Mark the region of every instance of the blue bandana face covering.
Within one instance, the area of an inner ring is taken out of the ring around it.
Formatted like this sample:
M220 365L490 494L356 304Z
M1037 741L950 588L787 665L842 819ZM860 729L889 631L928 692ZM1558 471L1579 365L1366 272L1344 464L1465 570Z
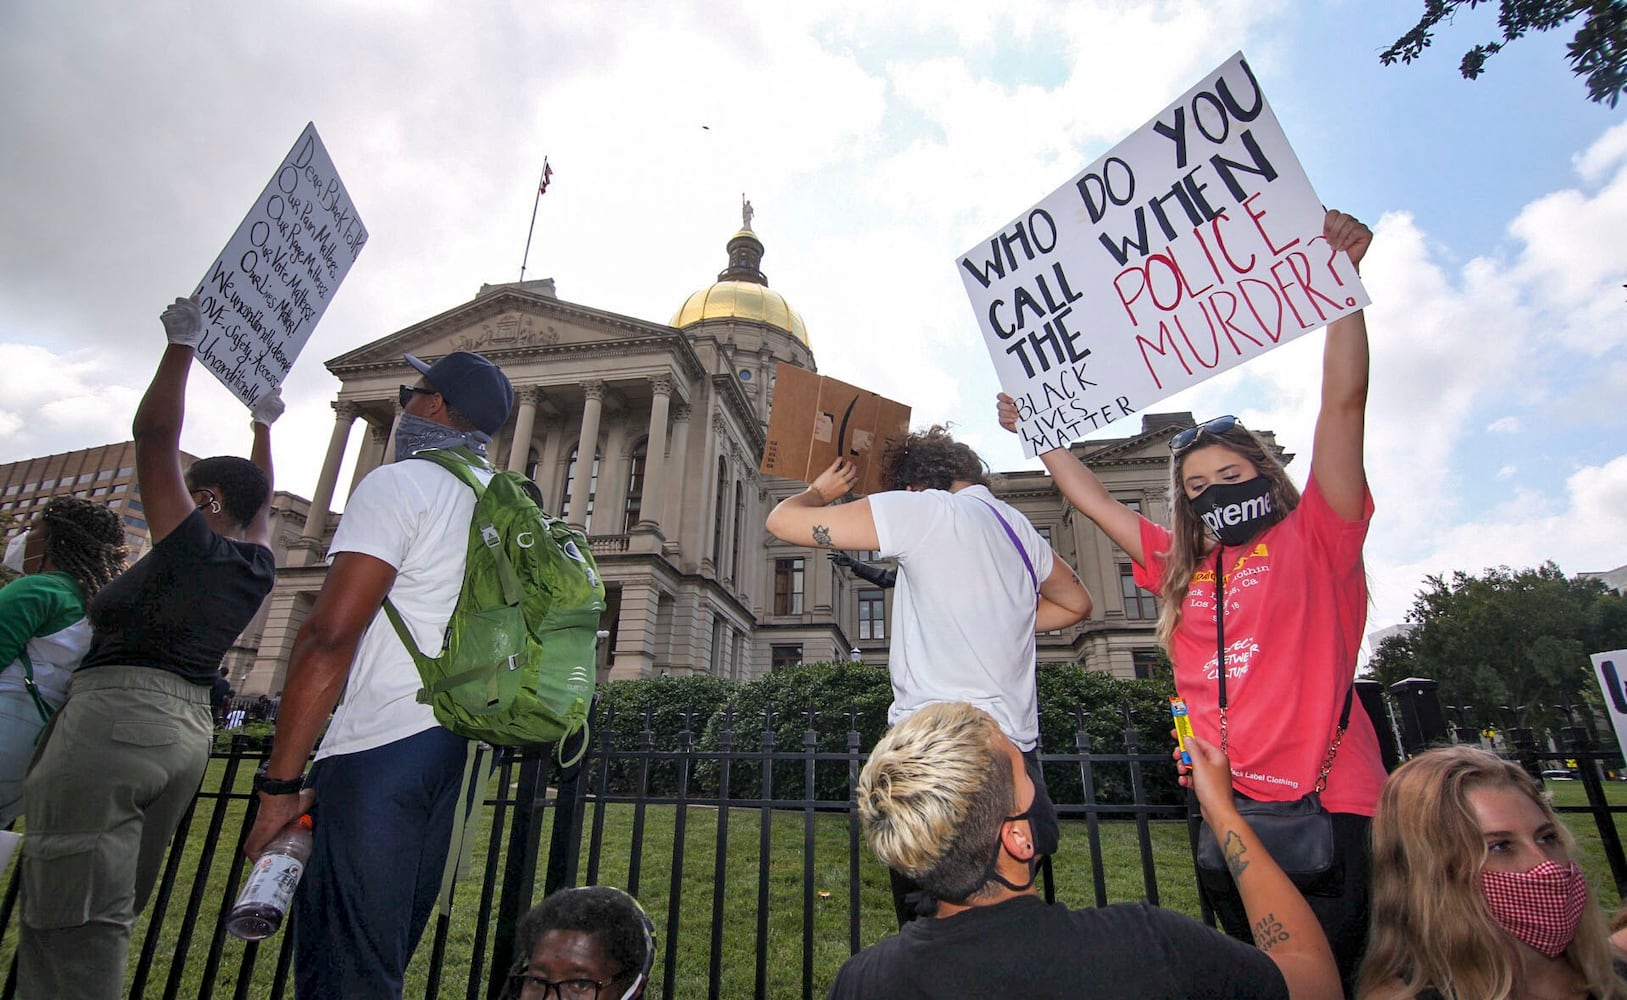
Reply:
M398 421L395 433L395 460L399 461L411 457L419 451L463 446L484 458L487 453L487 445L491 440L490 436L479 431L459 431L446 425L410 414L403 413Z

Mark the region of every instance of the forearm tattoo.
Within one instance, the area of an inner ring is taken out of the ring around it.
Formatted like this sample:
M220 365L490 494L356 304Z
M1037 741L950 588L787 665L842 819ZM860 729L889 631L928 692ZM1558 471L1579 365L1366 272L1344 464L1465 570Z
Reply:
M1250 863L1244 856L1247 850L1241 837L1234 831L1228 831L1223 849L1223 854L1228 868L1234 880L1240 877Z
M1260 950L1268 952L1278 943L1289 940L1290 935L1272 912L1254 924L1253 935L1256 945Z
M812 528L812 536L816 544L826 547L832 547L832 542L830 532L827 526L815 524Z

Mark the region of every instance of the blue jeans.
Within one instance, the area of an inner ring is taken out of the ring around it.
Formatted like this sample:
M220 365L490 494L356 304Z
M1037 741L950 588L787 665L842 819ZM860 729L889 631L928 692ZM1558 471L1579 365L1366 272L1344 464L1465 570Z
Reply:
M400 1000L404 971L434 909L444 870L468 742L438 726L371 750L325 758L314 765L309 782L316 790L313 854L295 898L296 994L300 1000Z

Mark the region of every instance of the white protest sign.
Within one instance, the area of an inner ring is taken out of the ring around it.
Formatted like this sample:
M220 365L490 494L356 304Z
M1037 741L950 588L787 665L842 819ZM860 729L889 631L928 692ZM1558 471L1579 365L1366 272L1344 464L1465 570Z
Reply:
M962 257L957 264L1004 390L1016 399L1025 452L1030 456L1058 447L1366 305L1369 300L1345 254L1331 252L1322 236L1324 210L1242 54L1238 52L1167 108L1067 183Z
M335 292L369 237L312 123L308 124L197 289L206 326L196 349L196 358L245 404L252 406L262 395L279 388Z
M1591 659L1604 696L1604 705L1610 716L1619 747L1627 748L1627 649L1592 654Z

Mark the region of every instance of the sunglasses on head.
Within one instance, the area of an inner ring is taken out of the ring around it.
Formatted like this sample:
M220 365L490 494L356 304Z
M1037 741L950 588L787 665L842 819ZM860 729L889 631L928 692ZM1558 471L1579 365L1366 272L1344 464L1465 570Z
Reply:
M1223 434L1240 425L1239 419L1231 415L1223 415L1179 432L1170 439L1171 452L1178 453L1190 447L1204 434L1215 435Z

